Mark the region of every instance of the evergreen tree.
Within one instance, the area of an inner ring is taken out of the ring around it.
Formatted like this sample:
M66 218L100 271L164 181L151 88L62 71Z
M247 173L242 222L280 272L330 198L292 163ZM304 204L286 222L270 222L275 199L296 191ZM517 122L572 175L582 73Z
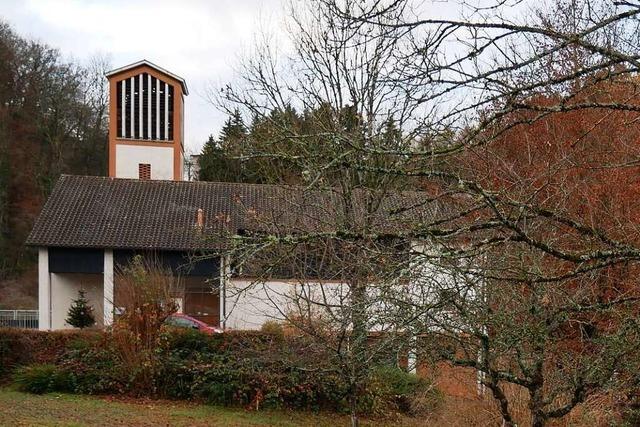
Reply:
M217 140L211 135L204 145L198 161L199 161L199 168L198 179L201 181L226 181L222 175L222 174L228 170L229 165L226 164L224 151Z
M79 297L73 301L71 306L69 309L66 321L69 325L82 329L91 326L95 324L95 320L93 312L93 308L89 305L88 300L86 299L84 290L79 290Z
M247 136L247 129L239 109L235 109L225 122L221 130L220 137L220 141L226 146L233 144L241 144Z

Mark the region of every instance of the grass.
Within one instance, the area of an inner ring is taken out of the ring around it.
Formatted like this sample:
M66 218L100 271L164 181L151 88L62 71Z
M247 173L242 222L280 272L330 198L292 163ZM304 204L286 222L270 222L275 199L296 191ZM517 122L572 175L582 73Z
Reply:
M170 426L327 426L335 427L349 424L349 418L343 415L285 411L248 411L237 408L226 408L181 402L146 400L126 400L54 393L42 395L34 395L15 391L5 388L0 388L0 426ZM419 425L412 423L407 424L402 420L395 420L388 425ZM365 421L363 425L385 425L378 421Z
M37 395L19 392L7 387L0 387L0 427L9 426L219 426L300 426L337 427L350 425L349 416L332 413L317 413L298 411L251 411L240 408L229 408L178 401L142 399L128 399L117 397L102 397L54 393L42 395ZM398 416L391 419L361 419L361 426L427 427L444 426L462 427L501 426L501 421L490 402L473 399L446 397L441 408L430 415L413 418L405 416ZM579 423L557 424L558 425L584 425Z
M185 402L144 399L130 399L53 393L40 395L18 392L6 387L0 387L0 427L9 426L210 426L305 426L334 427L350 425L348 416L331 413L316 413L297 411L251 411L240 408L228 408ZM361 420L363 426L425 427L446 426L460 427L501 426L501 421L491 400L481 400L447 396L440 409L430 415L414 418L399 416L392 419ZM554 427L593 425L613 425L611 414L594 411L592 403L566 419L552 423Z

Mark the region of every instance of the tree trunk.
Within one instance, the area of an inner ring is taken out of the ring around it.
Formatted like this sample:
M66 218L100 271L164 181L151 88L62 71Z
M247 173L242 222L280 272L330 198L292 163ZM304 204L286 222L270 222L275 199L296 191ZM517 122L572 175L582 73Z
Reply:
M351 395L349 399L350 402L351 424L352 427L358 427L359 425L359 421L357 413L357 404L358 402L357 391L353 390Z
M547 419L542 408L543 397L541 388L537 388L530 392L530 398L531 400L529 405L532 419L532 427L545 427Z
M368 334L367 321L366 285L364 281L355 278L351 283L351 316L353 327L352 334L350 362L351 360L351 394L350 398L351 414L351 423L352 427L357 427L359 423L357 414L358 410L359 396L361 389L362 381L366 378L368 368L364 359L366 352Z
M546 418L541 414L536 412L532 414L532 427L544 427L546 424Z

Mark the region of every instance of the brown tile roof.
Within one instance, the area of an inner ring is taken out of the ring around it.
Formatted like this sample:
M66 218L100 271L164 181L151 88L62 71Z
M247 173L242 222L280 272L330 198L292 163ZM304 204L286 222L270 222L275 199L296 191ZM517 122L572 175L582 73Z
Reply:
M181 250L207 250L220 248L220 241L214 238L225 233L235 234L241 230L282 233L323 232L344 229L341 225L343 199L339 193L331 191L310 190L300 187L230 183L203 182L149 181L100 177L62 175L56 184L27 240L27 245L40 246ZM382 233L403 230L419 221L430 221L438 214L438 207L432 202L427 202L424 194L416 192L388 195L375 215L366 215L366 192L360 191L347 200L356 200L357 212L355 221L361 225L368 221L371 231ZM197 209L204 210L205 223L202 229L196 227Z

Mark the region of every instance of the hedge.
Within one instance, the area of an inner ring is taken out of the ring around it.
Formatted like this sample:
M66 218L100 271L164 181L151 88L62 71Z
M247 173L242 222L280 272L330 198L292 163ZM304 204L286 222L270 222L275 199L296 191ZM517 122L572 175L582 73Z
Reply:
M48 332L0 329L0 374L6 379L12 378L23 391L38 392L60 391L91 394L121 394L200 401L223 405L240 405L256 409L281 407L300 409L346 411L349 388L337 369L331 355L308 339L264 332L232 332L211 336L189 330L164 332L156 348L148 351L129 351L122 336L112 333L93 331ZM374 368L366 389L361 392L360 407L362 413L380 413L392 410L412 411L411 399L430 389L424 380L395 368Z
M0 380L5 380L16 367L33 364L56 364L68 349L73 347L74 343L84 343L91 340L99 340L105 334L96 330L74 331L76 330L48 332L28 329L0 328Z

